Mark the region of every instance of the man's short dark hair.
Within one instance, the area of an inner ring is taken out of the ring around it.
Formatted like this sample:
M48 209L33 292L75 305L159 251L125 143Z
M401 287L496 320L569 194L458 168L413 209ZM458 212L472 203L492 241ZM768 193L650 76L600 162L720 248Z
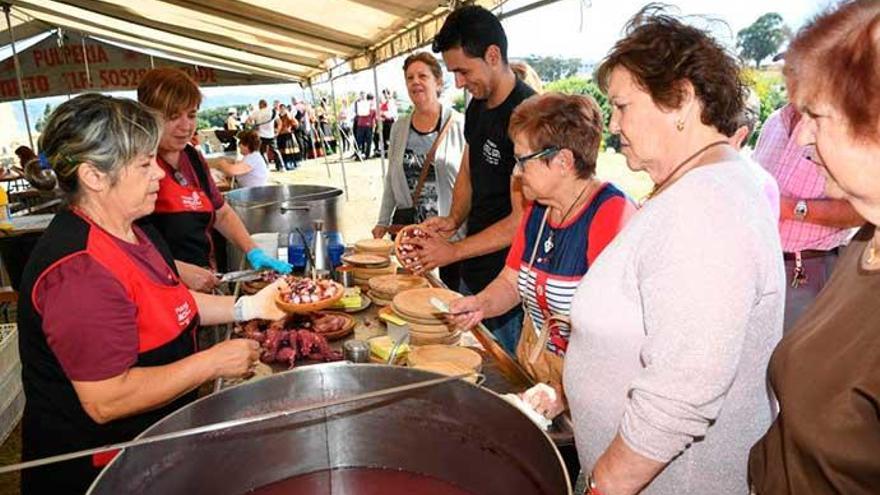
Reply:
M450 13L446 19L443 26L434 39L432 46L432 51L438 53L460 47L470 58L483 58L489 46L494 45L498 46L504 63L508 64L507 51L507 38L501 23L497 17L485 8L471 5L459 8Z

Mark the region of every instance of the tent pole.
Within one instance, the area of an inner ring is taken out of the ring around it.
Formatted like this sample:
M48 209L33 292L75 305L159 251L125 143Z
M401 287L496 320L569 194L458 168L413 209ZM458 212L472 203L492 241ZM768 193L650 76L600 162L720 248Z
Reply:
M379 137L378 141L380 149L380 160L383 179L385 175L385 145L383 137L383 122L379 113L379 92L378 79L376 65L374 64L372 68L373 73L376 108L376 113L377 117ZM375 52L373 57L375 61Z
M25 122L29 143L32 150L36 151L31 130L22 80L21 68L15 45L15 38L10 16L11 5L7 3L3 3L3 8L9 32L17 81Z
M329 160L327 156L327 143L323 140L322 133L318 131L317 125L320 125L320 123L316 121L316 126L313 130L316 137L321 140L322 148L324 152L324 161L328 179L332 179L329 164ZM312 99L312 107L314 108L317 103L313 87L309 79L309 89Z
M150 66L152 70L153 69L155 68L154 62L154 59L152 55L149 55Z
M342 141L343 137L340 131L339 122L338 123L339 113L335 93L335 89L333 79L332 69L330 69L329 74L332 104L334 115L333 121L335 125L334 129L334 133L337 139L336 146L339 153L339 163L342 171L343 181L346 198L348 201L348 190L344 159L344 153L342 145Z
M91 80L90 71L86 48L85 39L86 38L84 34L80 33L81 35L81 43L82 49L85 68L87 81L89 87L90 89L92 85Z

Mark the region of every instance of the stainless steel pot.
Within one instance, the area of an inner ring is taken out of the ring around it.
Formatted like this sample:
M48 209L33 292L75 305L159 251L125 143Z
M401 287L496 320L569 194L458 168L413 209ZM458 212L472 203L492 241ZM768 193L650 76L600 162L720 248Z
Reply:
M338 231L337 204L343 190L331 187L316 185L275 185L236 189L226 194L226 200L242 220L250 233L269 232L277 232L286 237L288 233L298 228L311 231L314 220L323 220L325 232ZM230 270L238 269L242 255L241 251L231 243L226 243Z
M459 380L399 395L307 413L261 425L138 447L124 451L102 472L89 491L90 495L154 493L171 494L207 493L239 495L259 487L302 474L343 467L377 467L398 469L439 478L477 495L494 495L502 493L559 495L572 494L564 464L550 439L520 412L493 393ZM407 368L369 364L336 363L297 369L224 390L200 400L164 418L141 435L146 436L348 396L437 377L431 373Z

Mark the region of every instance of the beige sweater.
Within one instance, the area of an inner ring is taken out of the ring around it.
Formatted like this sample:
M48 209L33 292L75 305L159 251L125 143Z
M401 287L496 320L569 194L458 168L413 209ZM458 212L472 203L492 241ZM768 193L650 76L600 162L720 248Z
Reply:
M602 253L582 281L572 303L573 331L565 362L564 385L575 425L577 446L583 468L589 471L617 433L639 455L669 464L644 492L650 494L747 494L747 459L749 448L766 430L773 420L766 382L767 362L781 335L785 286L777 224L748 163L737 161L706 165L688 173L655 198L649 201Z

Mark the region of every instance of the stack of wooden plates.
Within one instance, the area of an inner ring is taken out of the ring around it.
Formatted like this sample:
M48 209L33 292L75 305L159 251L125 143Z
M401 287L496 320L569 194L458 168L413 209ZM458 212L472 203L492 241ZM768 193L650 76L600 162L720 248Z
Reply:
M388 239L364 239L356 242L354 246L357 253L370 254L376 254L384 256L390 256L395 247L395 243Z
M461 297L458 293L446 289L432 288L421 288L403 291L393 297L392 306L394 312L408 323L410 328L411 343L415 345L442 344L454 344L458 342L461 334L452 326L447 323L441 314L430 302L431 297L435 297L448 304L452 301Z
M423 277L413 275L395 274L390 275L383 275L374 277L369 280L368 284L370 288L369 293L370 297L379 305L386 306L390 304L395 296L403 291L429 287L428 281Z
M385 254L380 254L358 252L345 255L341 259L346 265L351 266L355 284L366 290L370 279L376 276L393 274L396 273L396 266L392 264L389 255Z
M412 349L406 359L408 365L414 368L452 376L474 371L480 371L482 364L482 358L479 353L465 347L445 345L426 345ZM475 380L476 376L472 375L469 379Z

